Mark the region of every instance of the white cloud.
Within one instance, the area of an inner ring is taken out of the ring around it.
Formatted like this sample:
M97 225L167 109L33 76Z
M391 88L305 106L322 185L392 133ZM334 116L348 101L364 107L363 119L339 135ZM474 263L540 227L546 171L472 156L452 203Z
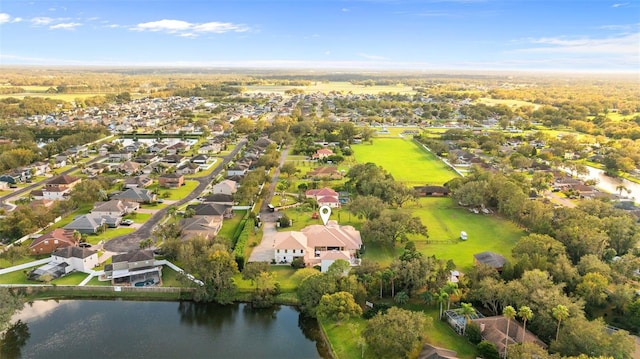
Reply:
M19 17L13 18L12 18L10 14L6 13L0 13L0 24L9 23L14 23L21 22L23 19Z
M638 46L640 43L640 32L634 33L626 33L615 36L604 38L593 38L587 37L577 38L557 37L533 39L528 41L536 46L518 50L516 50L521 52L542 53L561 53L584 54L632 54L639 55Z
M613 8L624 7L630 4L628 3L616 3L612 5Z
M53 20L55 19L48 17L35 17L30 20L33 25L40 26L48 25L55 21Z
M358 53L358 56L371 60L386 60L386 58L382 56L374 55L363 53Z
M51 29L59 29L72 30L76 28L77 27L83 25L80 23L62 23L54 25L53 25L48 28Z
M350 9L348 8L342 8L341 11L344 12L350 12Z
M249 31L249 27L241 24L235 24L227 22L218 22L192 23L181 20L177 20L163 19L163 20L141 23L130 29L132 30L139 31L162 32L173 34L177 34L182 37L196 37L201 34L210 33L243 32Z

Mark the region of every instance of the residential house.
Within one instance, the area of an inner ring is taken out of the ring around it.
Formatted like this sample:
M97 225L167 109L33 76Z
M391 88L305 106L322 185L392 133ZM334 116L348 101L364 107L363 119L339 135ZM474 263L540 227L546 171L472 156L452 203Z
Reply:
M32 164L31 167L33 170L33 175L36 176L42 176L49 172L50 172L50 166L48 162L39 161Z
M325 166L319 167L311 171L307 172L306 177L316 180L322 179L337 180L342 179L342 174L338 170L336 166Z
M220 193L229 195L233 195L237 190L237 182L230 180L226 179L216 184L212 187L212 193L215 194Z
M222 227L223 219L222 221L222 216L197 216L199 217L185 218L180 220L179 224L181 231L181 237L184 239L189 239L197 236L209 239L215 237Z
M314 225L308 226L299 231L278 232L275 237L273 246L274 250L274 258L277 263L288 263L292 261L296 258L302 258L307 266L311 266L320 265L322 272L325 272L334 261L338 259L343 259L349 262L352 266L359 265L360 261L356 257L356 252L362 247L362 240L359 232L352 226L339 226L336 221L330 221L325 225Z
M136 187L134 188L130 188L123 192L112 196L112 199L117 199L134 202L141 203L150 203L155 202L157 198L155 194L148 190L142 188Z
M207 163L209 159L210 158L206 155L204 154L200 154L191 158L191 162L196 164L203 165Z
M174 173L167 173L169 174L164 174L159 177L158 178L159 187L166 188L180 188L184 183L184 176L180 174Z
M21 182L21 178L20 177L13 174L2 174L4 175L0 175L0 182L4 182L10 184L16 184Z
M214 203L202 203L198 204L194 204L186 206L186 211L191 210L195 212L193 217L200 217L209 216L218 217L229 218L233 217L232 206Z
M156 265L154 255L152 250L137 250L128 253L113 255L111 264L106 265L104 269L106 278L111 280L113 285L136 285L140 283L151 283L156 284L160 282L161 274L161 266Z
M422 348L421 352L418 355L417 359L458 359L457 354L455 351L434 346L430 344L425 344Z
M82 178L65 175L61 175L55 177L47 182L41 190L36 190L32 191L31 195L36 199L62 200L68 198L72 189L79 183L80 183Z
M169 164L177 164L181 163L184 158L183 156L175 154L172 154L165 156L160 160L163 162Z
M499 272L501 272L503 268L507 261L505 257L501 255L494 252L487 251L479 253L473 255L476 263L480 263L494 268Z
M225 205L233 205L234 201L232 195L221 193L216 193L207 196L202 199L203 204L204 203L215 203Z
M436 197L447 196L450 194L450 190L446 187L442 186L434 186L426 185L424 186L414 186L414 191L415 189L419 196L431 196Z
M217 143L209 143L211 144L204 145L199 148L197 152L199 154L204 154L206 155L219 153L221 150L221 145Z
M91 210L91 214L99 215L103 216L120 217L133 212L139 209L139 203L135 202L131 202L120 200L114 199L109 201L103 202L96 202L93 209Z
M317 189L307 190L304 195L308 198L312 198L316 200L320 206L328 206L332 208L336 208L340 207L340 202L338 193L332 189L327 187L321 189Z
M227 175L228 177L235 176L239 176L243 177L247 174L249 170L249 166L244 164L236 163L235 165L227 169Z
M71 246L76 246L77 242L74 238L72 230L68 230L61 228L57 228L50 232L42 235L39 237L33 240L29 247L32 255L53 253L52 252L59 248Z
M332 150L325 148L320 148L322 149L318 149L312 156L312 159L317 160L321 160L333 155L334 155L334 152Z
M144 154L137 156L132 160L135 162L143 164L148 164L159 161L159 157L157 155L153 154Z
M68 224L62 228L73 231L75 230L81 233L86 234L95 234L100 231L103 226L108 226L106 217L101 215L85 214L76 217ZM117 220L110 217L110 221L113 225Z
M123 151L119 152L110 153L108 157L108 161L111 162L117 162L130 161L132 158L132 153Z
M181 165L176 169L176 173L183 175L192 174L196 173L200 171L200 166L194 163L189 162Z
M507 346L510 345L522 343L524 333L525 342L533 343L541 347L546 349L548 346L532 333L524 329L523 325L516 320L509 320L503 316L488 317L473 319L471 321L479 326L481 331L481 337L485 340L494 344L501 356L505 356ZM507 325L510 330L507 332Z
M141 170L141 164L136 162L130 161L125 161L118 167L121 172L128 176L140 174Z
M159 153L163 151L166 151L166 149L168 146L167 144L163 143L156 143L148 148L148 151L151 153Z
M98 265L98 255L97 251L85 248L71 246L57 249L52 254L52 261L58 263L66 262L71 269L66 272L75 271L86 273L90 273L92 269Z
M148 187L153 184L153 179L145 175L142 175L130 178L125 178L124 181L124 187L127 188L134 188L138 187L140 188L144 188Z
M178 142L166 148L166 150L168 155L175 155L189 150L190 149L190 145L186 143L182 142Z

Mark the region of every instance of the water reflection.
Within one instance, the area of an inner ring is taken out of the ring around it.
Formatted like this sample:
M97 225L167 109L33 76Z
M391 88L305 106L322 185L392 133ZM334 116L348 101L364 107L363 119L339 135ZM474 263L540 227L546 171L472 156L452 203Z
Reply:
M27 324L20 319L5 331L0 339L0 358L13 359L21 357L22 348L27 342L31 335Z

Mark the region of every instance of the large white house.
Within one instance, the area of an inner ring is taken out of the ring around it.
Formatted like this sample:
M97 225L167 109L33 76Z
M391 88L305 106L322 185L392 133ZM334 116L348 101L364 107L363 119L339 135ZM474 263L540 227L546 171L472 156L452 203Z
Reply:
M53 252L51 256L52 262L59 263L68 263L67 272L74 270L79 272L90 273L92 269L98 265L98 252L89 249L76 247L63 247L65 248L60 248Z
M362 244L360 233L352 226L339 226L336 221L329 221L327 225L314 225L308 226L299 231L280 232L276 234L274 242L274 257L277 263L290 262L299 257L302 258L307 266L311 266L320 265L324 273L336 259L343 259L351 263L352 266L359 265L360 261L356 257L356 252L361 248Z

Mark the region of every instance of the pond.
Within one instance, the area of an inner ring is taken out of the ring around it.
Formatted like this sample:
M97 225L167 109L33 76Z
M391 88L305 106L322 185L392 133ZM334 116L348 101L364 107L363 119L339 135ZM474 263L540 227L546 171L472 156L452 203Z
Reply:
M28 338L23 346L16 348L16 357L29 358L244 358L330 358L316 321L303 317L294 307L282 306L267 310L257 310L244 303L225 306L188 302L105 301L95 300L65 300L61 301L37 301L29 304L12 318L12 322L22 321L27 326L22 328L23 336Z

